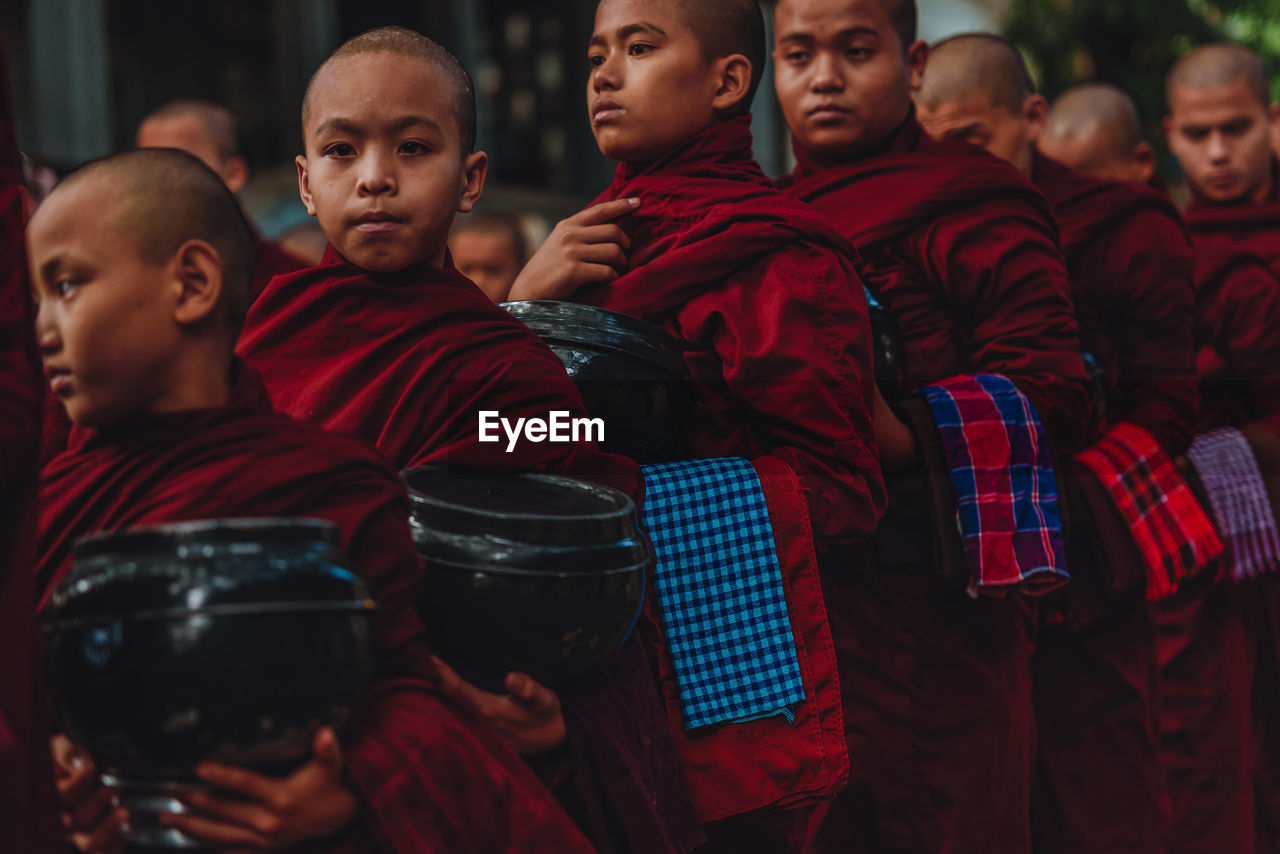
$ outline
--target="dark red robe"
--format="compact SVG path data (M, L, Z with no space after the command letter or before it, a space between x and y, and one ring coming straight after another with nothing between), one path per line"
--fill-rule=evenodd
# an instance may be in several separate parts
M309 266L308 262L294 255L275 243L264 238L255 231L253 235L253 246L255 258L251 296L254 300L263 292L272 278L278 275L286 275Z
M102 430L73 428L68 450L42 470L37 575L44 598L70 573L73 541L86 534L135 526L205 518L295 516L327 519L337 524L348 559L368 580L379 605L374 620L375 677L366 708L346 738L344 765L361 802L358 826L336 850L387 852L469 850L528 851L592 850L534 776L488 726L478 724L432 690L437 683L413 601L424 572L408 531L408 498L398 476L376 453L359 442L274 414L261 383L251 370L240 367L230 402L225 407L137 418Z
M1165 791L1160 756L1158 663L1155 632L1145 598L1145 576L1141 560L1118 513L1107 527L1093 524L1099 514L1112 512L1105 494L1082 468L1065 469L1068 500L1074 499L1076 536L1068 538L1068 557L1073 581L1054 604L1083 625L1043 625L1033 662L1039 763L1032 805L1032 826L1037 854L1104 851L1120 854L1161 854L1164 850ZM1084 344L1101 360L1109 409L1094 438L1119 421L1134 423L1152 433L1172 458L1185 451L1195 424L1198 393L1195 370L1193 256L1182 219L1166 195L1146 186L1093 179L1036 153L1031 180L1044 192L1058 221Z
M14 129L6 59L0 47L0 508L0 585L0 741L0 850L41 854L61 850L52 771L48 749L49 722L40 686L32 571L36 517L36 466L40 443L40 414L45 387L35 344L34 319L25 247L21 165Z
M1198 589L1199 597L1186 596L1178 610L1162 610L1162 675L1166 688L1166 760L1174 812L1170 853L1181 854L1230 849L1280 852L1280 730L1280 591L1280 578L1270 575L1243 585L1225 584ZM1280 191L1274 183L1270 198L1261 203L1220 206L1195 201L1186 215L1196 255L1197 339L1202 402L1200 429L1248 425L1280 435L1280 263ZM1256 776L1256 812L1249 796L1250 774ZM1255 739L1239 724L1251 713ZM1274 479L1280 472L1263 472Z
M372 444L399 469L431 464L504 471L538 471L572 475L608 483L638 497L642 491L637 466L627 459L600 452L592 443L519 442L512 454L501 444L479 443L479 411L498 411L504 418L542 417L557 409L576 417L586 415L580 396L558 358L534 333L497 306L456 270L426 267L384 275L369 274L350 265L330 247L321 266L274 279L250 310L237 350L262 376L278 410L335 431L356 434ZM573 769L558 792L579 816L597 848L628 851L628 839L663 839L661 850L687 850L701 837L682 782L670 733L656 725L662 720L660 702L650 671L636 657L619 655L604 666L627 671L578 681L584 696L564 695ZM613 700L619 709L624 695L634 715L626 726L576 713L576 705L602 702L596 689L628 685L632 686ZM585 816L571 804L598 803L608 814ZM606 798L589 798L591 792L609 792Z
M840 547L869 537L884 509L884 493L869 414L873 398L871 340L867 306L853 262L857 254L818 212L774 190L753 158L748 116L715 124L649 165L619 164L613 183L596 202L637 196L641 207L619 221L631 240L628 270L613 283L582 288L576 299L644 319L687 343L685 358L696 383L695 410L681 455L691 458L740 457L782 465L796 476L807 497L808 517L823 573L850 571ZM691 735L680 740L696 801L704 817L722 817L760 806L804 802L798 793L822 788L819 772L837 767L837 755L811 757L812 738L801 747L785 740L818 721L773 718ZM755 829L755 844L784 846L797 825L792 816L780 816ZM674 676L665 655L660 658L673 724L681 733ZM709 834L720 847L738 844L737 830L709 827ZM789 601L795 627L798 613L815 607L822 622L821 601ZM767 831L784 837L771 844ZM839 709L833 689L830 707Z
M830 578L827 595L840 661L853 780L814 835L818 851L997 851L1015 854L1031 850L1027 809L1035 760L1030 661L1036 632L1036 605L1023 595L969 600L960 581L944 582L935 573L943 558L931 546L928 489L934 478L888 474L891 503L860 571ZM910 115L882 151L850 161L822 158L797 146L798 169L779 184L824 212L863 255L862 277L874 295L896 315L906 352L899 384L903 393L962 373L991 372L1006 375L1031 399L1059 451L1074 450L1084 439L1089 417L1088 393L1066 272L1055 225L1042 195L1009 164L964 143L934 143Z

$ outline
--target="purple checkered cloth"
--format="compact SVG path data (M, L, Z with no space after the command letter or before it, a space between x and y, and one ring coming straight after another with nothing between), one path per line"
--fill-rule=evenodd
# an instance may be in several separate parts
M1280 534L1262 475L1252 449L1244 435L1238 429L1227 427L1214 430L1196 437L1188 453L1204 485L1220 533L1227 547L1234 579L1242 581L1275 571L1280 567Z

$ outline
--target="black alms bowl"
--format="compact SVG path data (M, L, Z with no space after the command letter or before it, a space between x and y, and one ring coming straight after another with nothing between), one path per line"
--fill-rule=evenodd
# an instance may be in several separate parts
M403 473L411 494L413 535L428 572L418 606L434 650L464 677L488 690L501 691L505 674L515 669L553 687L594 666L620 646L634 625L643 601L646 569L652 565L652 549L639 527L633 501L619 490L566 477L448 472L438 468L418 468Z
M73 574L54 592L44 620L50 686L61 725L76 743L88 748L101 772L124 785L190 781L193 766L203 759L276 773L292 768L310 756L312 736L321 725L343 726L355 710L371 676L370 617L373 605L363 581L345 564L334 525L316 520L261 519L192 522L93 536L76 545Z
M559 357L583 397L589 415L605 420L603 449L630 457L640 463L672 460L684 435L692 404L692 381L684 360L682 342L650 324L624 314L590 306L556 301L513 301L501 305L537 333Z

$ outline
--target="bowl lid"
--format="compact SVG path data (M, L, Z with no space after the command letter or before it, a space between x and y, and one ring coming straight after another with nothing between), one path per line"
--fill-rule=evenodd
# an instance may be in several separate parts
M647 322L625 314L593 306L567 302L545 300L505 301L501 306L548 342L562 343L617 353L643 360L669 372L677 378L689 380L691 376L683 357L685 346L680 339Z
M407 470L401 474L409 489L415 522L423 527L450 535L482 535L510 541L544 545L575 546L604 545L635 537L638 529L634 501L618 489L570 477L529 473L516 474L450 470L435 465Z
M122 615L162 617L198 613L307 610L332 607L365 609L373 606L363 580L346 567L337 527L331 522L313 519L254 518L250 519L204 520L134 528L91 535L78 541L73 553L73 571L51 596L48 617L52 621Z

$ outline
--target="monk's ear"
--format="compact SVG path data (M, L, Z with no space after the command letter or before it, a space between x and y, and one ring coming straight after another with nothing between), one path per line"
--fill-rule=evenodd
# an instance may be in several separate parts
M930 51L928 43L922 40L917 40L906 49L906 63L909 75L910 87L912 91L921 91L923 84L923 79Z
M174 309L174 319L180 325L186 327L197 325L215 313L220 302L224 283L221 257L210 244L202 240L188 240L176 251L172 264L179 288Z
M463 213L467 213L471 211L479 200L482 194L487 175L488 160L487 153L479 150L469 155L464 162L462 184L457 211Z
M715 61L715 77L717 86L711 107L719 114L727 113L741 107L743 112L749 107L742 102L749 96L753 69L750 61L743 54L733 54Z
M1165 135L1167 144L1172 151L1174 149L1175 127L1172 115L1166 115L1162 120L1162 125Z
M1049 103L1042 95L1033 94L1024 101L1022 112L1022 117L1027 127L1028 142L1035 143L1040 139L1045 129L1049 112Z
M236 156L229 159L224 162L221 169L221 175L233 194L238 194L248 182L249 176L249 170L247 162L243 157Z
M307 159L305 155L298 155L295 159L298 175L298 184L300 197L309 215L315 217L317 213L309 186L309 177Z
M1156 155L1153 145L1143 140L1134 147L1133 158L1138 179L1141 183L1149 183L1154 176L1156 169Z

